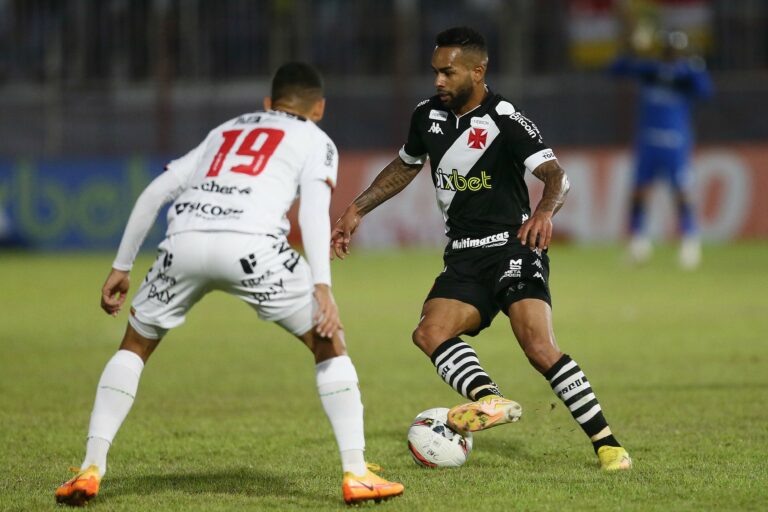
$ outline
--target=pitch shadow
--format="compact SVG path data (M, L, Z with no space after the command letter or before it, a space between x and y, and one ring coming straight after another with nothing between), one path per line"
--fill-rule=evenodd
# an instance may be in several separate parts
M101 498L106 500L110 497L138 495L144 496L167 491L182 492L190 495L207 494L229 494L237 496L260 497L284 497L288 495L307 498L316 501L318 497L302 491L302 484L289 478L264 470L243 467L209 472L187 472L154 474L106 480Z

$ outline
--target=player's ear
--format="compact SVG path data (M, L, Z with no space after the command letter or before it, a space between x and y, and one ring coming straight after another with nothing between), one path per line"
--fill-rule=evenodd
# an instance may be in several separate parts
M263 101L263 105L265 110L271 110L272 106L272 99L270 96L266 96Z
M478 64L473 67L472 72L472 78L474 82L479 83L483 82L485 74L486 68L483 64Z
M322 119L324 115L324 111L326 102L325 103L325 98L321 98L315 103L310 112L310 119L314 122L318 122Z

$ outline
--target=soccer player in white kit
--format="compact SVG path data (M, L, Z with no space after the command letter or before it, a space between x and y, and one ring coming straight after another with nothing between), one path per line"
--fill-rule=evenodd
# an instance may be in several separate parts
M273 79L271 96L264 101L265 110L242 115L212 130L200 145L168 166L140 195L130 216L115 261L102 289L101 308L114 317L120 312L129 288L129 274L139 249L163 204L173 201L168 213L168 228L157 259L134 297L124 338L117 352L108 362L100 378L91 415L85 457L76 475L56 489L57 502L79 507L95 496L107 467L107 451L132 405L144 365L167 331L182 324L189 309L209 291L221 289L246 301L262 319L273 321L300 339L313 353L316 364L316 382L322 404L332 426L341 456L343 473L342 490L346 503L385 499L402 494L404 485L380 478L369 469L364 458L363 410L355 367L347 355L338 310L331 291L329 252L330 236L329 206L332 189L336 183L338 159L335 144L316 124L323 116L325 104L321 77L313 67L303 63L288 63L279 68ZM301 198L299 216L306 261L286 241L290 226L286 214L298 194Z

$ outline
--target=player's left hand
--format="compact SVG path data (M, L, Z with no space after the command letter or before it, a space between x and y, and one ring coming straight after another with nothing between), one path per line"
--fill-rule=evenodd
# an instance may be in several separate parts
M335 333L343 328L340 319L339 312L329 285L323 284L316 284L314 288L314 296L317 302L318 308L314 318L316 332L321 336L325 338L332 338Z
M528 245L532 250L537 249L542 250L547 249L551 240L553 225L551 220L552 216L552 212L541 212L537 211L524 223L518 231L517 236L522 245Z
M130 285L129 272L115 269L112 269L103 286L101 292L101 308L109 315L116 317L120 311L126 299Z

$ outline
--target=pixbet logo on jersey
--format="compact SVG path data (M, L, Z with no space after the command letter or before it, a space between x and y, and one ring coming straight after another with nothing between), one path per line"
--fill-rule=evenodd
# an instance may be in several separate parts
M467 178L459 174L458 169L453 169L450 174L444 173L439 167L435 175L435 184L436 188L449 191L463 191L467 190L474 191L478 191L482 189L492 189L491 176L486 173L486 171L482 171L480 177L475 176Z

